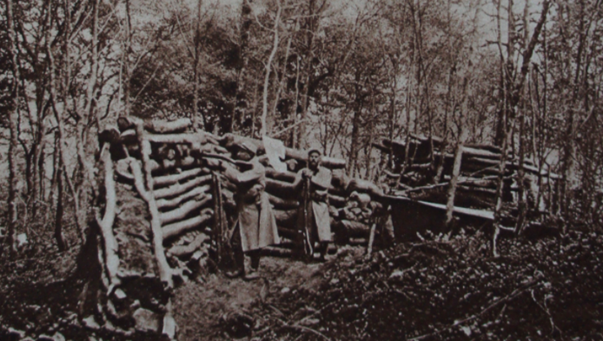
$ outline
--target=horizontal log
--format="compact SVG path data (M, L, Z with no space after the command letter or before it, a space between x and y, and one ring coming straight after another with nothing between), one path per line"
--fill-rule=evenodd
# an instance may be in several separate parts
M196 251L207 241L211 239L210 237L203 233L197 235L193 241L186 245L178 245L171 248L167 251L168 256L186 257L192 255Z
M482 149L472 148L464 145L463 149L463 153L465 157L471 157L471 156L484 158L486 159L499 160L501 157L500 153L494 153L494 152Z
M209 173L209 169L196 168L192 168L194 169L187 170L180 173L155 177L153 178L154 187L159 187L173 184L181 181L195 176L204 173Z
M142 122L142 124L145 129L155 133L170 133L175 132L182 131L191 126L192 126L192 121L188 118L182 118L171 121L155 119L142 119L135 117L131 117L121 116L117 121L119 129L123 132L123 131L134 128L138 122Z
M471 192L478 193L486 193L490 194L494 196L496 195L496 189L493 189L481 187L473 187L462 185L458 185L457 189L471 193Z
M277 171L272 168L266 167L266 175L268 179L279 181L283 184L282 188L286 188L286 184L291 184L295 180L296 174L292 172L281 172ZM329 189L331 191L342 195L346 188L349 183L349 178L342 172L335 170L332 177L331 186Z
M278 226L279 226L292 229L295 228L297 221L297 211L296 209L286 210L278 210L274 209L273 212Z
M287 171L285 172L280 172L270 167L266 167L266 176L269 178L277 180L286 182L291 183L295 180L296 174L292 172Z
M362 192L370 194L372 196L380 197L384 195L383 190L381 189L375 184L369 181L358 179L351 179L346 190L349 194L354 191Z
M483 179L475 178L468 178L460 177L459 180L459 184L466 186L484 187L489 188L496 188L497 184L497 180L496 177L488 176L489 177Z
M278 226L278 230L279 236L286 238L293 241L297 240L299 238L299 234L296 229L292 227L288 228L286 227Z
M162 228L163 237L164 241L177 236L201 226L211 219L213 215L213 210L207 208L202 210L201 214L187 220L174 223L167 225Z
M429 141L429 137L427 136L420 135L411 133L410 136L414 139L424 143L428 143ZM441 138L437 136L432 135L431 138L435 145L438 146L442 144L444 140Z
M211 180L211 175L206 175L194 178L183 184L177 183L170 186L159 189L153 192L156 199L158 199L177 196L186 192L194 187L203 185L209 183Z
M260 252L264 255L276 257L291 257L293 253L293 250L291 249L284 248L271 246L267 246L267 247L262 248Z
M346 198L344 197L333 194L328 194L328 196L329 204L337 208L341 208L345 206L346 202Z
M171 223L176 221L181 220L188 216L193 212L200 209L204 206L211 200L211 196L209 195L200 200L192 200L185 203L178 208L171 211L165 212L160 214L160 220L162 225Z
M275 196L282 198L295 198L299 196L300 192L295 189L290 183L269 178L266 178L266 192Z
M423 141L416 138L409 138L409 155L412 156L415 162L419 162L419 160L427 160L431 152L431 147L427 140ZM392 148L394 155L402 161L405 159L406 151L406 141L402 141L398 140L391 141L386 138L382 140L382 144L387 148Z
M212 195L207 192L211 190L210 185L205 185L201 186L195 187L192 190L172 199L161 199L157 200L157 204L158 208L162 209L166 209L173 208L178 206L185 201L193 198L198 197L197 201L204 200L211 200Z
M274 206L274 208L283 210L296 208L300 205L299 204L298 200L294 199L283 199L273 195L269 194L268 193L270 203Z
M350 178L345 174L344 170L333 170L331 184L334 188L339 189L345 190L349 184Z
M348 238L357 237L368 237L370 230L370 226L367 225L360 222L347 220L342 220L341 223L342 231Z
M501 152L501 148L492 145L484 144L473 144L469 143L464 145L466 146L464 147L469 147L471 148L485 150L495 153L500 154Z
M192 144L190 149L191 155L198 156L203 156L207 154L223 155L228 158L232 157L231 153L226 149L219 145L211 143L202 144L198 143Z
M373 142L371 145L375 148L379 149L382 153L389 153L391 149L391 148L386 146L381 142Z
M348 242L351 245L364 245L368 244L368 238L350 238Z
M424 171L428 170L432 168L432 163L430 162L426 162L428 163L416 163L411 165L406 169L409 171L413 171L417 170L420 171Z
M151 168L152 171L163 171L161 172L170 171L179 168L200 167L201 163L198 159L191 156L188 156L184 158L180 158L172 160L164 159L159 159L160 162L156 162L155 160L150 160L154 162Z
M153 143L174 144L201 144L201 145L209 143L218 145L220 139L214 135L203 131L199 131L195 133L183 134L165 134L167 135L151 134L147 135L148 140Z
M133 147L137 148L138 137L136 133L135 129L129 129L127 130L122 130L121 134L120 135L120 142L125 145L126 145L130 148Z
M254 144L258 149L258 151L265 151L262 141L248 137L244 137L232 134L225 134L222 141L224 146L231 148L238 146L245 142ZM307 160L307 152L285 147L285 159L294 159L297 161L302 163L298 164L298 168L304 166ZM322 166L332 169L336 169L345 168L346 164L345 160L331 157L324 156L322 159Z
M151 121L145 121L144 128L152 132L157 133L171 133L181 131L183 131L192 125L192 121L188 118L182 118L172 121L155 120Z

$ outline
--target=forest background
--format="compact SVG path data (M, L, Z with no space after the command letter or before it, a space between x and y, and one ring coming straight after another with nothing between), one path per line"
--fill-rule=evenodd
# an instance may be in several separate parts
M601 223L602 114L600 109L603 60L601 35L603 26L601 0L552 1L476 0L386 0L382 1L272 0L215 1L175 0L156 1L134 0L3 0L0 5L0 122L2 217L0 233L16 251L19 234L25 234L32 244L54 240L60 251L84 241L87 219L94 215L98 174L99 132L122 115L164 119L191 118L196 127L217 134L233 133L260 138L265 134L295 148L319 147L326 155L347 159L347 175L375 181L392 161L392 156L382 156L371 143L382 138L406 140L413 134L443 138L442 150L451 153L464 143L498 145L521 164L530 159L540 170L560 175L556 196L550 196L544 209L566 226L600 229ZM432 153L432 169L438 169L438 158ZM434 184L440 181L441 172L434 172Z

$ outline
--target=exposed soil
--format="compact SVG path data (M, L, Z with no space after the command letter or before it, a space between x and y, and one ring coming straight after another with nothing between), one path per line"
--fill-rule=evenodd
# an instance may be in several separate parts
M531 339L554 340L603 340L603 272L600 267L603 256L603 237L593 233L572 232L565 237L535 241L521 240L501 240L499 246L502 257L491 258L484 235L460 236L449 242L428 241L413 244L407 243L376 252L367 260L362 247L342 247L324 263L306 263L286 258L263 257L261 267L262 279L250 282L227 278L220 274L209 274L183 284L176 290L173 306L181 340L404 340L475 340ZM69 287L64 280L73 266L76 251L61 254L48 250L35 256L4 263L1 281L0 316L0 339L12 327L35 339L41 334L52 335L59 331L67 339L80 340L90 336L97 340L123 339L116 335L96 333L82 327L75 317L78 308L69 304Z
M246 281L241 278L231 279L225 277L221 274L211 274L205 277L205 283L200 279L185 284L176 291L174 303L177 308L175 312L175 317L180 329L180 340L205 340L232 339L232 335L226 333L229 328L227 322L238 315L249 315L253 307L278 297L284 292L295 290L303 290L312 291L319 287L322 282L322 270L325 265L318 263L307 264L301 261L285 258L263 257L261 261L261 272L262 278L252 281ZM262 323L254 317L250 316L253 320L256 331Z

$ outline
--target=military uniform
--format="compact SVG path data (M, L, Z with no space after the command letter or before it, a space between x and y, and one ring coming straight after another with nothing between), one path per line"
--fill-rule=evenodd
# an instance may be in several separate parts
M309 235L311 243L319 242L320 246L319 250L323 259L326 254L328 243L332 241L328 200L328 189L331 184L332 174L330 170L323 167L319 166L314 170L307 168L298 171L294 182L294 186L304 188L299 185L305 182L303 174L310 173L310 211L308 214L311 220ZM305 198L301 197L298 213L298 231L305 231L305 209L304 202Z
M232 242L236 260L238 266L243 268L245 277L257 272L259 265L259 249L269 245L280 243L276 222L268 197L264 191L266 182L264 166L259 161L256 156L249 162L251 169L241 172L232 167L226 167L225 177L238 187L234 197L237 205L237 214L233 228L229 231Z

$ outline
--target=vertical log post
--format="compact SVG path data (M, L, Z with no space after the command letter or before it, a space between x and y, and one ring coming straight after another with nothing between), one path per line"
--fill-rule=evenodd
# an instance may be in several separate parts
M101 231L104 243L104 262L106 273L108 278L109 286L107 291L108 295L112 293L113 289L120 284L117 274L119 263L119 259L117 254L118 248L118 243L112 231L116 213L116 189L115 185L113 163L110 152L110 144L105 142L101 150L101 159L103 164L104 170L105 200L105 209L102 219L97 211L96 219Z
M140 145L143 173L138 163L133 158L130 162L130 166L135 179L135 185L140 195L147 203L149 211L151 215L151 226L153 237L153 246L161 280L169 290L173 288L173 281L172 276L174 272L169 265L166 258L163 243L163 235L162 231L159 211L153 193L153 181L151 173L151 164L150 160L151 148L150 143L146 137L142 121L138 120L136 123L136 130Z

